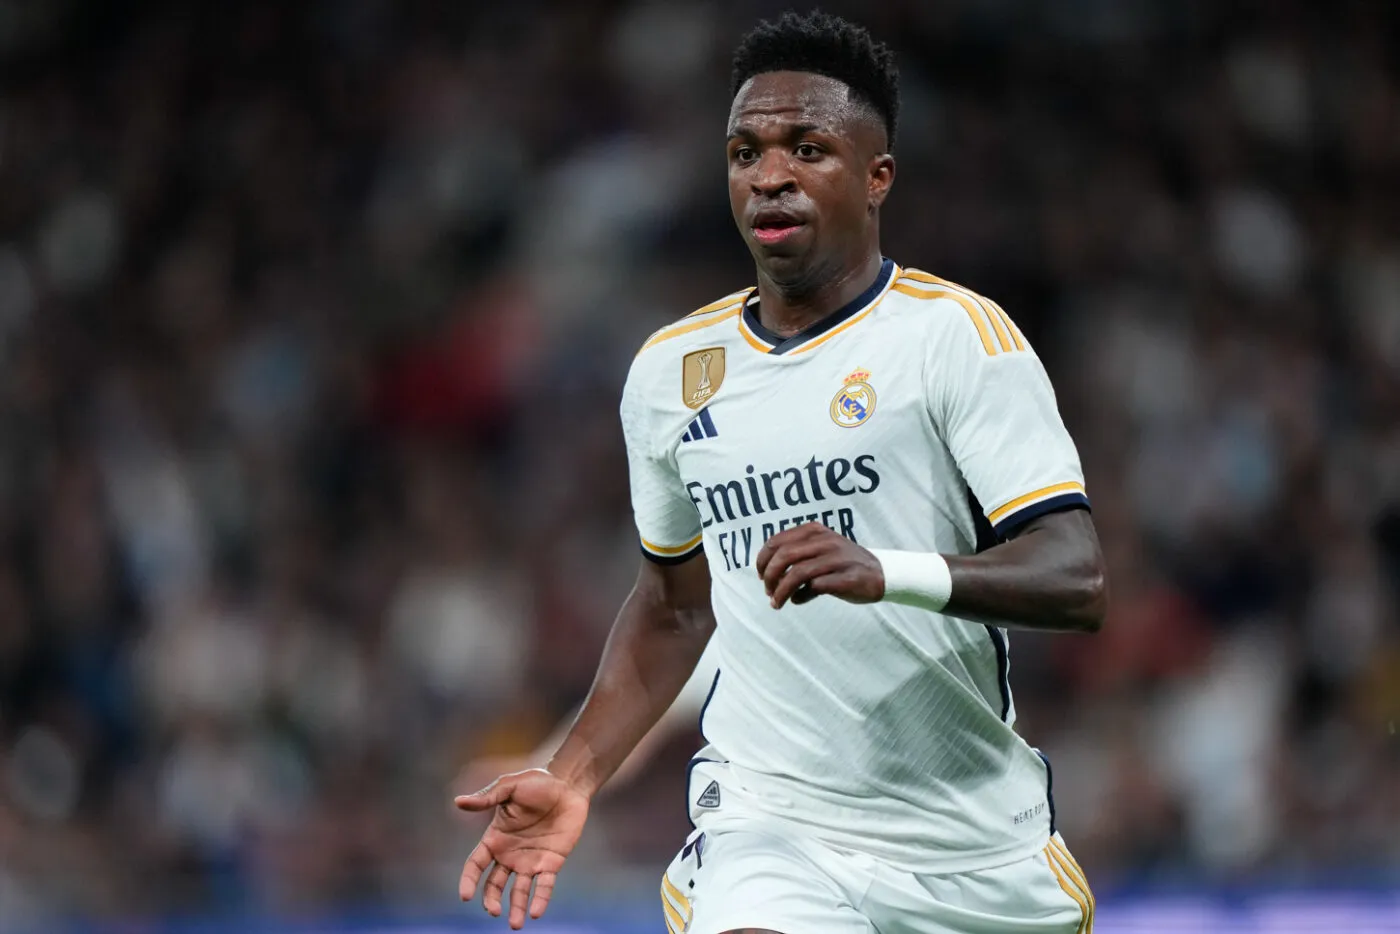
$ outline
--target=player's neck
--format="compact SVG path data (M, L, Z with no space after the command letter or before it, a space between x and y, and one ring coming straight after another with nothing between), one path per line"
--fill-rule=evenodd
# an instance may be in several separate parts
M758 270L759 322L768 330L785 338L797 334L853 301L873 283L878 275L884 260L877 247L858 262L835 273L821 276L818 284L776 282Z

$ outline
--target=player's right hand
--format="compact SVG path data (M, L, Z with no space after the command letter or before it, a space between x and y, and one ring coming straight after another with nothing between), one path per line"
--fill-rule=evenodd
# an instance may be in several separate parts
M476 812L495 810L490 824L464 866L458 890L463 901L471 901L484 874L482 905L494 917L501 916L507 882L515 876L510 896L509 921L511 929L522 929L527 915L538 920L547 907L560 869L580 838L589 810L589 798L566 782L542 768L504 775L480 792L455 798L454 804L463 811Z
M852 603L861 604L877 602L884 595L885 583L883 570L878 558L868 550L820 523L809 522L779 532L764 543L755 560L755 566L774 609L779 609L790 600L794 604L803 604L821 595L831 595Z

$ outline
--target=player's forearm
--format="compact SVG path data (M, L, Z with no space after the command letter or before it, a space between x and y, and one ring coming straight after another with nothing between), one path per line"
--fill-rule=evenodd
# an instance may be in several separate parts
M672 704L696 666L715 624L707 603L699 609L677 606L662 589L640 582L620 612L606 646L593 687L570 731L548 765L549 770L591 796L604 784Z
M1030 522L1014 539L975 555L956 556L877 549L870 550L879 568L874 598L983 622L1045 630L1096 632L1103 624L1107 603L1103 562L1093 525L1087 511L1053 513Z
M1107 588L1103 562L1090 515L1084 510L1052 514L1033 521L1015 538L976 555L946 557L952 583L951 595L943 612L955 616L1043 630L1096 632L1102 625L1107 611Z

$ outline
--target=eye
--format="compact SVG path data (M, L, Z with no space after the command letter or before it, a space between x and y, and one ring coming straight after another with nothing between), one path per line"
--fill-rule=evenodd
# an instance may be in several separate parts
M732 157L735 161L744 162L752 161L756 156L756 152L752 147L745 145L740 145L733 150Z
M820 155L821 151L816 145L809 142L805 142L798 145L796 149L796 154L802 158L814 158Z

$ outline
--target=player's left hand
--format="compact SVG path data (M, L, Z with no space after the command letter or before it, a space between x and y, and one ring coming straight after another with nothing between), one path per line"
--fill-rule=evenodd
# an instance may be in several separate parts
M876 602L884 596L885 584L883 569L879 561L872 553L822 524L813 522L782 531L771 538L763 545L756 559L756 567L775 610L787 603L801 604L821 595L830 595L857 604Z

